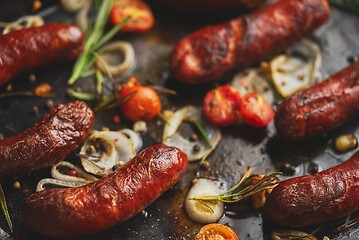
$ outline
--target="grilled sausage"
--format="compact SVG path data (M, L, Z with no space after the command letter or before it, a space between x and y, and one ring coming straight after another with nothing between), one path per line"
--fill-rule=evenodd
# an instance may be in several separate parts
M328 4L326 0L282 0L263 8L249 15L244 16L223 24L206 27L182 39L176 46L171 56L170 62L170 66L173 76L182 82L190 84L197 84L207 82L218 78L231 69L244 67L274 55L284 50L296 42L304 35L311 32L328 20L331 14Z
M80 236L92 233L109 228L115 224L120 223L136 215L179 180L180 176L185 172L188 162L186 155L180 150L174 147L170 147L160 144L148 148L144 150L123 166L113 173L97 181L84 186L70 189L54 189L37 192L30 196L26 201L23 210L23 218L27 226L32 230L43 235L53 237L66 238Z
M195 0L197 1L189 0L156 0L160 3L171 7L176 9L188 11L204 12L213 11L236 11L246 9L252 9L259 6L267 0Z
M94 114L90 108L82 101L76 101L65 105L61 104L57 105L51 108L45 116L33 126L18 134L0 141L0 182L10 180L15 177L23 175L30 172L44 168L62 160L66 156L77 148L85 139L91 131L94 121Z
M359 150L347 161L337 166L316 174L286 180L275 187L269 196L266 205L266 209L271 219L280 224L292 227L301 227L332 220L339 218L359 209Z
M279 136L289 140L298 140L307 138L322 134L338 127L349 121L359 115L359 62L356 62L343 70L324 81L300 92L293 95L278 106L275 115L275 125Z
M75 60L78 55L82 52L84 36L81 30L77 26L66 24L49 24L39 27L32 27L14 31L0 37L0 86L4 84L12 78L20 74L28 72L39 67L57 63L62 63Z

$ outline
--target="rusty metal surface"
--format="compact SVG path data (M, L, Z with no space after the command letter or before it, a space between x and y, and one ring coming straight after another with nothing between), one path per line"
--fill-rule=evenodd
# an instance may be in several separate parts
M148 216L141 214L106 231L82 238L91 240L100 239L108 240L123 239L129 240L152 239L192 239L201 226L193 222L187 218L182 207L183 200L194 177L204 176L218 179L224 183L232 185L239 181L248 166L254 166L254 173L270 173L278 169L284 161L296 166L295 176L307 174L313 163L317 163L320 171L333 166L349 158L356 149L344 154L338 154L333 150L332 143L336 136L349 132L359 137L359 120L355 119L350 123L324 136L300 143L288 143L276 138L273 123L267 129L256 129L243 124L222 128L223 138L218 147L208 158L210 164L208 169L203 168L197 163L191 163L184 177L172 188L164 194L146 209ZM141 35L118 35L117 38L129 41L135 46L137 65L132 74L137 75L143 83L162 85L177 91L178 96L161 95L164 109L176 109L189 103L199 107L206 92L219 84L230 81L234 72L228 74L215 83L199 86L187 86L177 83L168 72L168 58L175 44L180 38L197 29L206 25L222 22L233 17L233 14L220 16L192 15L167 9L157 5L152 5L156 19L155 27L149 32ZM327 24L309 37L319 43L323 50L322 74L327 77L348 65L348 56L359 56L359 17L333 8L333 16ZM7 237L8 230L4 217L0 213L0 239L48 239L30 232L21 222L20 209L25 198L35 191L36 184L40 179L50 176L50 169L45 169L20 178L21 189L14 189L12 180L3 184L9 210L16 234ZM241 203L226 205L226 213L218 222L230 225L237 232L240 239L270 239L270 234L273 230L283 228L271 222L263 211L255 211L247 200ZM38 120L47 112L46 99L30 98L13 98L9 99L0 99L0 131L6 138L14 134L8 127L21 131L29 127ZM51 99L55 104L68 102L72 100L66 93L67 86L66 82L71 72L71 65L57 66L33 72L37 79L35 83L30 83L28 73L10 81L14 91L31 90L40 83L49 82L53 87L56 97ZM124 120L119 124L113 123L112 117L120 112L117 108L108 111L97 113L94 129L105 127L115 130L125 127L131 127L131 123ZM64 13L53 1L49 1L41 12L48 23L72 19L71 15ZM153 145L160 136L163 123L158 117L149 123L151 129L145 136L145 146ZM334 236L330 239L359 239L359 230L355 228ZM12 6L15 15L25 15L27 10ZM14 19L14 15L0 15L0 21ZM76 84L86 90L89 84L83 80ZM76 162L76 156L69 156L66 160ZM330 230L325 225L322 234L329 234ZM125 80L126 75L115 80L119 82ZM303 229L310 232L318 226ZM6 86L2 86L0 92L6 92ZM34 106L38 107L38 113L33 111ZM18 0L12 4L22 5ZM29 1L23 1L27 6Z

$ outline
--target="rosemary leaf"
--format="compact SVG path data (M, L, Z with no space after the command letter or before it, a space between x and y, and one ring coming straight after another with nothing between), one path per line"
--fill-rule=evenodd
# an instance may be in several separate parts
M92 101L96 100L96 96L94 94L90 93L78 92L74 90L71 91L71 96L77 99L83 100L86 101Z
M344 10L347 11L354 13L359 13L359 0L329 0L330 4L336 7Z
M13 228L9 213L7 207L4 191L3 190L1 184L0 185L0 198L2 210L4 214L8 225L11 232L13 232Z
M207 134L203 128L197 120L192 119L191 121L196 127L200 132L206 141L207 143L210 148L213 148L213 146Z

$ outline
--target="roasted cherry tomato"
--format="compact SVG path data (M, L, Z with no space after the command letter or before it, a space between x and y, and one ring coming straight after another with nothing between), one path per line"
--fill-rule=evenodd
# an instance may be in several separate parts
M195 240L239 240L239 239L236 233L230 227L223 225L215 223L213 224L209 224L202 227L199 233L195 236Z
M240 120L240 104L241 100L240 93L233 87L229 85L225 85L216 88L208 92L205 97L203 101L203 110L205 115L210 122L218 126L227 126L232 124Z
M124 26L119 30L122 32L136 32L140 33L149 30L153 26L154 22L154 18L151 10L149 6L141 0L116 0L112 7L111 12L111 22L115 25L120 24L126 17L131 17Z
M151 119L159 113L161 109L161 103L158 94L154 90L149 87L141 86L132 86L134 87L129 87L122 90L119 95L117 99L122 99L128 95L136 91L136 93L126 101L119 106L124 116L128 119L132 121L149 120Z
M246 123L252 126L257 127L264 127L266 126L273 120L274 116L274 112L271 105L259 94L256 92L252 92L248 93L242 98L241 107L242 120Z

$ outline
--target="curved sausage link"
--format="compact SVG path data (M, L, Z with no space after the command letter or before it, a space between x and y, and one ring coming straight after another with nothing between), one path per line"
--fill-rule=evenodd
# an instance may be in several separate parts
M292 227L302 227L324 222L336 219L346 215L359 209L359 150L349 159L345 162L337 166L322 172L307 176L299 177L287 180L275 187L269 196L266 203L266 209L271 219L280 224Z
M207 82L218 78L231 69L244 67L274 55L284 50L293 44L306 34L311 32L320 26L328 20L331 14L327 0L282 0L263 8L251 14L244 16L223 24L206 27L182 39L176 46L171 56L170 63L170 67L175 78L182 82L190 84L197 84Z
M55 163L60 161L76 149L85 139L91 131L94 121L94 114L90 108L83 101L77 101L67 104L60 104L52 107L44 117L33 126L18 134L0 141L0 182L9 180L15 177L23 175L27 173L47 167Z
M275 114L275 124L278 135L288 140L299 140L319 135L336 128L344 124L359 115L359 62L356 62L343 70L324 81L300 92L292 96L279 105Z
M28 72L39 67L57 63L62 63L75 60L82 51L83 47L84 36L81 30L76 26L68 24L62 24L57 23L53 24L50 24L39 27L32 27L14 31L0 37L0 86L4 84L12 78L20 74Z
M64 238L80 236L89 234L109 228L114 225L122 222L136 215L179 180L180 176L185 172L188 162L186 155L179 149L160 144L148 148L141 152L123 166L113 173L99 180L84 186L70 189L54 189L37 192L30 196L26 201L23 210L23 218L27 226L32 230L46 236Z

